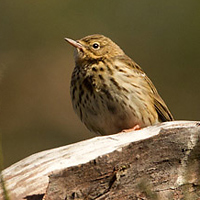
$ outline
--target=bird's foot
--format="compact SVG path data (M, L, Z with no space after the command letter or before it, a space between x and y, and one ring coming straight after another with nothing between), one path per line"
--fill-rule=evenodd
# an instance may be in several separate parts
M128 129L125 129L121 132L129 132L138 130L142 129L141 128L138 124L136 125L132 128Z

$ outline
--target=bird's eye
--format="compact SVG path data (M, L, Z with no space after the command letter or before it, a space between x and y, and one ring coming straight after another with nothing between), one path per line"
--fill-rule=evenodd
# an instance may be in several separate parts
M99 43L95 43L91 46L95 49L99 49L100 47Z

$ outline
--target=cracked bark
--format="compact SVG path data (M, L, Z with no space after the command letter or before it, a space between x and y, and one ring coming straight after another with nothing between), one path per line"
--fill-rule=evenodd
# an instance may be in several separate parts
M26 196L29 200L36 194L46 195L34 199L56 200L67 199L67 200L76 199L94 199L98 200L107 199L164 199L200 199L199 177L200 169L200 145L199 141L200 133L200 127L198 122L186 122L171 122L165 123L130 133L124 133L108 136L95 138L68 146L39 153L25 159L5 170L3 174L10 194L19 193L12 199L21 199ZM20 194L20 190L16 186L22 184L22 180L24 184L25 192ZM10 186L14 179L16 184L14 189ZM25 174L32 180L20 177ZM25 169L28 163L34 167L29 166L29 170ZM13 174L21 170L17 176ZM41 174L44 170L46 172Z

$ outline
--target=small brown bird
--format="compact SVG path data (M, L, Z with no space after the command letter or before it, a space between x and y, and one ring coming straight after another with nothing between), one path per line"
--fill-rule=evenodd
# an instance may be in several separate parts
M85 124L90 131L104 135L117 133L125 129L137 129L161 122L173 120L173 117L151 81L143 71L140 66L125 54L121 48L110 39L102 35L97 34L88 36L76 41L68 38L64 39L76 48L75 55L75 66L71 80L71 95L73 107L83 123Z

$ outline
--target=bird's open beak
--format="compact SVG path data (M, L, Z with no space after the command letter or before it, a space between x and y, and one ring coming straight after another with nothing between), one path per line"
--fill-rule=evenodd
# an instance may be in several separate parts
M83 49L83 45L76 41L68 38L65 38L65 40L73 46L81 50Z

